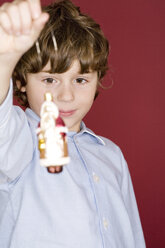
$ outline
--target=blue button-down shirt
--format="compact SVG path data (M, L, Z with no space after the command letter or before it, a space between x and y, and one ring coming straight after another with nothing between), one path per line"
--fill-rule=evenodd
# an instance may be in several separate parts
M35 131L39 121L39 117L31 110L27 109L25 113L18 107L12 105L12 88L10 90L6 100L0 107L0 248L136 248L144 248L145 245L138 212L130 176L127 165L119 148L114 143L107 139L96 135L82 123L81 131L77 133L72 132L68 133L68 143L69 155L71 159L70 163L64 167L63 172L59 174L49 174L46 169L39 165L39 154L37 146L37 139Z

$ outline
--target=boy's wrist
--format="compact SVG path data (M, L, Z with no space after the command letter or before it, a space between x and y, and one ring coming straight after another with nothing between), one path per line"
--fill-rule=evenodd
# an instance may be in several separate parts
M0 68L4 68L2 69L5 70L9 72L11 67L11 70L14 70L15 67L20 58L22 57L23 53L13 52L14 53L2 54L0 56Z

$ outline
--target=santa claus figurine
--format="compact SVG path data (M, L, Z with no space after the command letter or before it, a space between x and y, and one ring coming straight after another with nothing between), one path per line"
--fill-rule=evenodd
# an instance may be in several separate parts
M37 129L38 141L38 145L40 153L40 162L41 166L47 167L49 172L52 173L57 173L62 171L62 166L68 164L70 159L69 159L68 155L67 142L67 135L68 130L64 123L62 119L60 118L58 109L56 105L53 101L52 95L49 93L45 93L45 100L41 107L40 116L41 118L40 123Z

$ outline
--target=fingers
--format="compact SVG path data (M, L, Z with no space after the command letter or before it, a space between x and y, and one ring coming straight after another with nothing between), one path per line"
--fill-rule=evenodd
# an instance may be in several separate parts
M0 24L6 33L11 34L12 34L12 25L10 20L7 14L8 13L3 12L1 13L0 14Z
M28 0L29 5L30 7L32 18L35 19L39 18L42 12L41 7L40 0Z
M6 5L6 7L2 13L3 16L6 16L6 20L8 24L8 27L6 27L9 31L11 35L12 33L16 35L19 35L17 34L21 33L21 19L20 15L19 6L18 6L14 4L15 5ZM5 24L3 19L1 17L0 22L1 20L1 25L4 29Z
M20 19L19 17L20 20L19 21L21 22L20 33L27 34L29 34L31 29L32 24L32 20L30 11L29 10L29 6L27 2L24 1L22 2L18 5L19 11L19 15Z
M63 169L62 166L49 166L47 169L49 173L58 173L62 172Z
M29 34L33 26L37 29L42 29L44 25L48 19L48 15L46 13L42 13L41 9L40 2L39 0L17 0L11 3L5 3L0 9L0 24L3 29L9 34L12 34L17 36L23 34Z

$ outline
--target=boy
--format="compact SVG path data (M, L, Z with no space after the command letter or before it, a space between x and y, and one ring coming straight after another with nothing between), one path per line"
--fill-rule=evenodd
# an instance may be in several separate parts
M47 7L44 14L41 10L40 2L36 0L27 0L3 4L0 10L0 73L1 77L0 86L0 191L0 247L7 248L60 248L64 247L73 248L115 248L120 247L124 248L145 247L144 240L135 199L131 181L127 166L120 149L113 143L105 138L96 135L86 127L82 120L89 110L98 92L98 86L107 69L108 43L99 26L90 18L84 15L69 1L65 0ZM36 129L40 120L39 115L45 92L52 93L54 101L59 109L60 115L69 130L68 137L68 144L70 163L64 167L63 172L56 174L51 174L39 165L39 154L37 144ZM28 108L24 112L18 107L12 105L12 84L11 78L12 76L16 94ZM57 168L51 168L51 172L56 172Z

